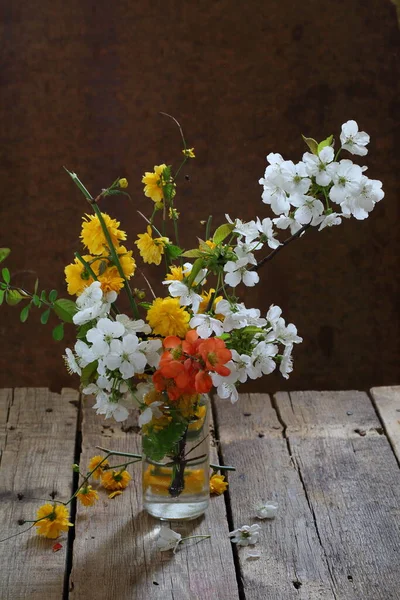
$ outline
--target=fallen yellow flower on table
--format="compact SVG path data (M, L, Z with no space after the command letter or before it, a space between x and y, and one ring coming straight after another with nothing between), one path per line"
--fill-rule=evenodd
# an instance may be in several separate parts
M131 479L131 475L125 470L121 471L117 471L113 470L112 472L110 471L105 472L102 476L101 479L102 484L105 489L114 491L115 490L121 490L126 488L129 483Z
M77 497L80 502L85 506L93 506L98 499L98 493L97 491L93 489L91 485L86 485L78 492Z
M210 493L213 494L219 495L226 491L226 490L228 486L228 482L225 481L225 476L223 475L215 474L211 476L210 481Z
M109 497L107 498L112 499L119 495L121 495L124 493L120 490L115 490L117 491L114 491L107 496Z
M102 476L105 468L110 466L108 460L103 460L103 456L97 455L90 459L88 467L88 471L90 472L94 470L92 474L93 478L97 480L98 479Z
M69 522L69 513L67 508L63 505L54 505L47 503L38 508L37 514L37 521L35 525L38 534L47 538L55 539L59 536L61 532L68 531L68 528L73 526L73 524Z

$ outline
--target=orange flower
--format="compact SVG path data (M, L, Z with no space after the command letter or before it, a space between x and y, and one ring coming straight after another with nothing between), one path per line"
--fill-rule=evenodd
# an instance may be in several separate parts
M225 363L231 359L232 355L230 350L226 348L224 341L217 338L210 338L201 342L198 349L198 352L203 359L208 370L214 371L223 376L226 376L230 374L230 369L225 366Z

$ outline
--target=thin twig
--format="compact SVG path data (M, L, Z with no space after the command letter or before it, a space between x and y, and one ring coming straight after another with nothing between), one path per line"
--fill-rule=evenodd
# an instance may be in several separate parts
M301 236L303 232L305 232L310 226L310 224L306 224L297 232L283 242L275 249L269 254L261 260L249 270L256 271L264 264L268 261L272 259L281 249L295 239Z

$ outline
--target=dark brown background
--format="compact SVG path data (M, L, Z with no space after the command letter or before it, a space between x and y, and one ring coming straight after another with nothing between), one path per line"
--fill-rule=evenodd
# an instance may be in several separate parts
M134 205L119 197L103 206L121 221L131 244L144 227L135 208L148 212L152 203L142 195L141 174L160 162L178 163L180 148L178 133L172 122L158 115L158 111L170 112L182 122L189 144L195 146L197 157L186 170L192 181L181 181L177 198L185 226L184 244L190 248L192 237L202 232L199 222L213 212L216 223L222 222L224 212L246 219L270 214L261 202L258 181L265 169L265 155L274 150L289 158L300 160L303 150L300 133L322 139L333 132L338 139L341 122L354 118L371 136L368 176L383 180L386 197L367 221L348 220L340 227L319 233L313 231L286 249L262 273L263 283L251 291L244 289L244 300L265 310L272 302L281 305L288 320L295 322L305 341L295 351L295 371L288 383L274 374L258 383L264 390L366 388L375 385L399 383L398 301L399 297L398 175L399 167L399 34L395 9L389 1L362 0L254 1L114 1L15 0L2 3L1 172L1 244L14 250L8 262L17 283L31 288L37 272L42 288L64 290L63 269L77 248L84 200L63 171L63 164L76 171L94 194L118 176L127 176ZM19 324L19 307L1 307L1 386L77 386L79 382L66 374L61 357L65 344L51 341L51 328L40 325L38 312L25 325ZM146 270L155 282L161 271L152 266ZM67 335L68 344L73 342L73 329Z

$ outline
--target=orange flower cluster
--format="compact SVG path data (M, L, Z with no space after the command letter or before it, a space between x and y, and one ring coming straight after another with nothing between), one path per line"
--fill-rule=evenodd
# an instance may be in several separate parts
M158 370L153 374L153 381L155 388L159 391L167 391L170 400L176 400L183 394L205 393L209 392L212 386L212 381L209 372L215 372L223 376L230 375L230 369L224 365L231 359L231 352L225 345L224 341L218 338L200 339L195 330L190 330L183 341L175 336L169 336L164 339L163 344L165 351L161 358Z

